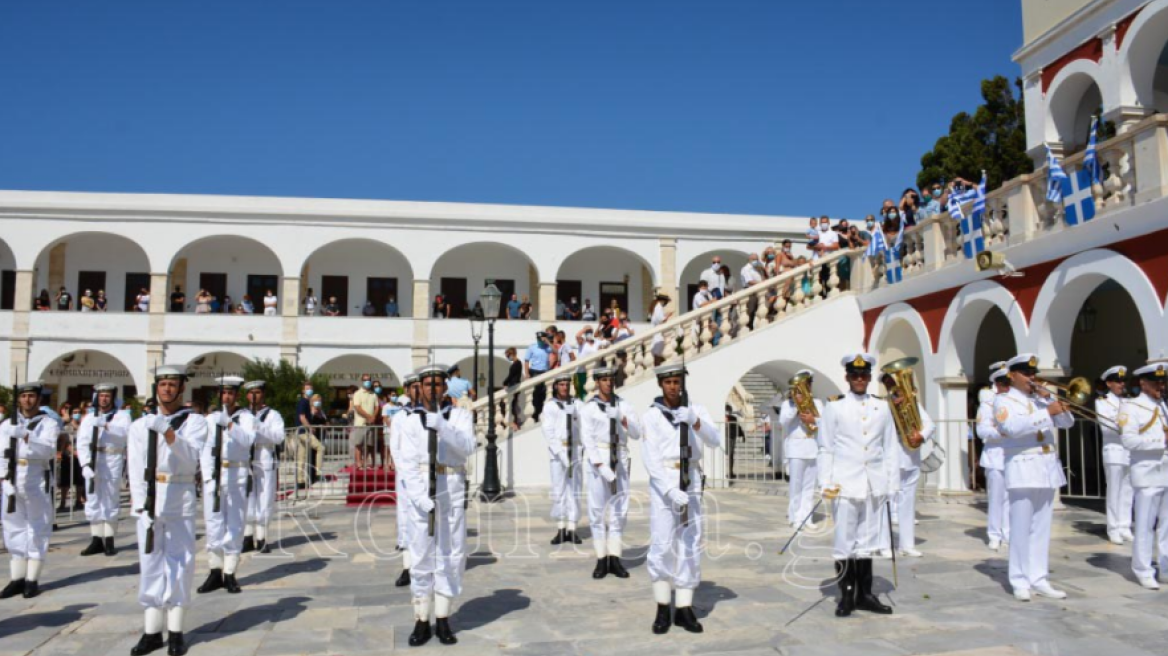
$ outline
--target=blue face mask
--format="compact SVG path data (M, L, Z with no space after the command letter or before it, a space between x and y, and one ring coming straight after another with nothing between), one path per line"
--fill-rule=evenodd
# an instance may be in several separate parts
M374 389L375 393L379 394L382 392L382 388L379 386L375 388Z
M318 408L321 407L322 402L320 401L314 401L313 404L313 406Z
M313 391L310 387L304 391L304 396L306 397L310 397L313 395Z
M366 389L370 389L372 385L371 381L363 381L363 387Z
M72 415L72 419L75 421L79 420L81 415L79 414L81 413L73 413Z

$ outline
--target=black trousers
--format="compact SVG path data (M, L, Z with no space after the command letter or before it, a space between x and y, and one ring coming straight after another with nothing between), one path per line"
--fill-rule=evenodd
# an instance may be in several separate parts
M546 385L540 384L533 389L533 396L534 420L539 420L546 397ZM534 369L530 369L530 376L534 378L547 372L545 371L538 371Z

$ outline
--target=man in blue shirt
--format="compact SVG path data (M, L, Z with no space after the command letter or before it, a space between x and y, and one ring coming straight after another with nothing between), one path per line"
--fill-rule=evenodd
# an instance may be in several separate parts
M521 304L518 299L517 294L512 294L511 300L507 303L507 319L520 319L520 310Z
M386 316L391 317L398 317L400 316L398 303L395 296L390 295L385 306Z
M549 338L544 332L536 332L537 341L528 347L524 355L524 367L526 378L536 377L546 372L549 367L549 360L551 349ZM546 394L546 385L539 385L533 391L534 420L538 421L541 414Z
M460 376L460 367L456 364L448 369L447 395L454 401L455 405L460 405L459 400L465 397L473 398L473 394L470 382Z

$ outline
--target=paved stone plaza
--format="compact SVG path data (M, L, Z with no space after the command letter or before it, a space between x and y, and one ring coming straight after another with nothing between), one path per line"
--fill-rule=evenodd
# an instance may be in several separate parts
M825 521L818 535L800 542L791 556L775 555L791 531L780 522L785 497L719 490L707 493L709 554L695 602L706 633L694 636L674 627L666 637L654 637L649 629L654 609L643 557L648 533L645 498L633 501L627 536L630 579L593 581L591 544L554 551L545 495L520 496L496 506L470 505L471 555L465 580L466 592L453 617L460 645L444 648L435 640L420 649L451 654L619 654L630 653L848 655L948 654L965 656L1110 654L1132 656L1164 654L1168 643L1168 592L1143 591L1129 573L1129 547L1115 547L1103 540L1100 514L1071 507L1056 514L1052 580L1070 593L1065 601L1015 602L1006 590L1005 553L993 554L984 547L983 509L963 503L924 502L919 506L922 559L899 561L900 588L886 595L897 609L891 618L864 614L837 620ZM401 563L392 551L395 528L393 508L362 512L326 504L315 511L319 519L282 522L285 553L245 557L241 570L242 595L198 595L187 622L192 654L276 656L286 654L376 654L405 649L412 618L408 590L391 586ZM123 521L121 552L116 558L76 556L89 539L86 526L61 520L40 598L0 601L0 654L127 654L140 633L136 552ZM890 561L877 561L877 589L889 593L892 577ZM207 574L205 555L200 551L196 585Z

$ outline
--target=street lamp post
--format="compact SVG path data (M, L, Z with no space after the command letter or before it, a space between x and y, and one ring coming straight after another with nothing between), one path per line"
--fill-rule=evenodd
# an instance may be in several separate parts
M476 308L470 319L474 349L473 375L471 379L474 392L476 399L478 392L479 362L479 344L482 337L485 316L480 308Z
M488 381L487 385L488 411L488 419L486 457L483 482L480 489L480 500L493 502L502 499L502 493L498 467L498 453L495 414L495 401L493 396L495 389L494 359L493 357L495 321L499 313L502 295L498 288L492 283L485 288L480 296L488 327Z

